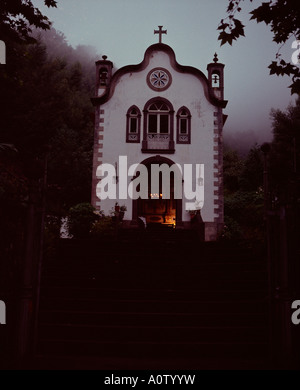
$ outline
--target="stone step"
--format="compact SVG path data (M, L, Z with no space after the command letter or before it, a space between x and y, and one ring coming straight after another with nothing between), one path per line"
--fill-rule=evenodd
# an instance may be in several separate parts
M252 292L248 294L253 299L243 299L241 295L228 294L228 296L221 295L215 296L209 293L204 294L195 301L180 300L176 301L172 300L147 300L143 299L127 300L102 299L98 297L94 297L94 299L81 298L75 299L60 297L56 298L42 297L41 302L41 309L45 311L47 310L72 311L76 310L80 311L99 312L132 312L149 313L153 312L172 313L217 313L221 314L225 313L265 313L267 308L267 301L254 300Z
M119 272L126 273L130 275L132 272L137 273L167 274L168 273L189 275L196 273L205 275L207 273L210 277L213 272L217 276L221 274L239 276L250 272L254 273L267 272L266 265L264 262L257 262L253 261L245 262L232 262L228 261L223 263L200 261L196 263L190 263L187 261L181 263L177 263L170 261L162 257L160 263L151 258L149 261L139 258L135 259L122 257L123 256L111 256L108 261L103 259L75 260L61 259L58 264L43 264L43 277L51 273L64 274L64 276L75 274L76 272L83 275L93 272L107 272L105 273Z
M54 340L40 339L38 354L43 355L47 354L48 356L60 354L64 356L90 356L112 358L116 360L124 358L128 359L135 358L145 361L152 359L172 358L173 359L190 359L201 360L209 358L220 358L225 359L238 358L239 360L252 359L266 359L268 355L268 350L266 342L260 343L247 342L235 343L230 342L218 343L197 343L193 341L189 343L179 342L170 343L166 342L136 342L134 343L125 341L121 342L103 342L72 340Z
M199 242L183 243L179 238L171 243L162 241L161 243L156 242L153 245L153 240L147 240L143 242L137 242L133 240L127 242L113 241L86 240L84 241L61 240L59 247L59 253L61 257L73 257L77 258L83 256L86 258L96 255L104 257L110 254L119 254L128 255L132 257L139 255L143 257L161 252L165 254L172 253L178 260L182 255L184 260L188 258L206 258L210 259L215 258L220 261L225 260L226 262L229 258L233 258L237 261L243 261L247 259L254 259L259 255L263 255L262 250L254 250L253 248L245 246L231 246L214 243L203 243Z
M189 370L244 370L260 370L273 369L273 366L264 355L255 357L255 359L246 357L244 358L240 356L233 358L215 356L209 357L206 356L193 358L188 356L180 357L172 357L166 358L156 355L152 358L144 358L139 357L135 358L127 357L120 358L112 357L107 358L99 356L65 356L54 354L50 356L37 355L33 361L26 361L26 365L25 369L54 370L110 370L144 370L153 372L156 370Z
M235 262L225 262L205 261L189 262L188 260L180 262L169 261L162 256L160 261L151 258L148 260L140 258L136 259L119 255L118 257L112 256L106 259L97 258L93 259L89 258L73 259L71 261L67 259L62 259L58 262L43 264L43 278L50 276L60 276L65 277L77 275L81 276L90 275L109 275L113 274L132 277L140 275L167 275L171 274L185 277L196 275L212 278L226 278L233 277L236 279L241 279L253 275L254 279L262 275L266 278L266 263L261 261Z
M195 359L216 358L263 359L267 356L268 333L267 277L265 261L260 252L254 253L251 248L235 247L212 243L199 243L193 238L191 232L185 233L185 239L179 239L180 234L174 230L162 232L158 238L156 231L135 239L126 236L124 241L66 240L60 242L59 253L55 260L44 262L43 268L39 323L38 353L42 356L86 356L118 359L127 358L147 360L160 358L173 359Z
M49 339L73 340L101 342L124 342L125 339L127 343L146 342L150 342L177 343L179 339L181 343L222 343L226 342L237 343L247 342L251 343L264 342L267 337L266 329L259 327L224 327L220 326L216 327L184 326L150 326L146 325L142 326L114 325L110 326L62 324L43 324L40 328L39 333L41 339Z
M266 313L262 312L258 313L249 312L215 313L199 313L155 312L146 313L140 312L96 312L83 311L49 310L47 311L41 311L39 315L39 320L41 324L47 323L80 325L81 324L89 324L105 326L114 326L115 324L127 326L133 326L146 324L149 326L167 326L171 327L176 326L192 326L197 325L203 327L211 326L215 327L219 325L223 327L249 327L250 325L255 327L266 326L268 318Z
M128 297L137 297L147 299L157 296L160 299L166 296L170 299L177 296L185 297L193 295L198 296L209 293L216 294L238 293L240 294L252 292L256 295L263 292L264 296L267 293L265 280L239 280L235 281L232 279L216 280L212 281L208 279L199 279L195 280L191 277L183 279L184 280L170 276L168 278L160 276L150 277L145 278L141 277L133 283L132 279L125 278L121 280L116 277L112 277L97 279L65 279L53 279L43 286L42 292L44 296L59 297L59 296L68 297L110 297L110 293L114 296L124 294Z
M106 253L99 250L99 252L94 252L92 256L87 253L78 253L74 254L70 253L64 255L60 254L55 260L49 261L43 266L61 266L66 265L81 264L85 262L90 265L102 263L110 264L115 262L129 266L134 266L144 265L146 266L155 265L159 266L160 264L168 266L182 266L187 265L196 266L199 264L215 264L221 266L227 264L235 264L238 266L242 266L242 264L250 263L256 265L265 264L265 260L260 257L244 256L242 259L240 255L235 256L221 255L190 254L186 251L180 252L180 250L173 252L169 251L152 253L149 250L147 253L130 251L129 253L122 251L111 250Z
M170 272L166 274L163 273L153 274L145 272L143 273L136 273L132 272L132 276L122 272L100 273L92 272L88 275L81 275L77 274L64 276L58 273L50 275L47 279L43 278L42 283L43 288L52 287L60 288L65 287L72 288L105 288L136 289L152 289L156 286L161 286L161 289L182 289L187 287L187 290L193 289L209 289L213 290L228 289L234 290L241 289L258 289L262 290L266 285L266 278L262 274L252 275L248 275L238 278L234 275L217 274L214 279L211 275L192 273L187 275L183 274L182 276Z

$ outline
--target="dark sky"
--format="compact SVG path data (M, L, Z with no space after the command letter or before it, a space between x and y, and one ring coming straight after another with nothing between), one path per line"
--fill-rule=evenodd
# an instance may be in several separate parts
M117 68L127 65L141 62L148 46L157 42L159 36L152 34L159 24L169 31L162 41L172 47L180 64L193 66L201 69L206 75L206 65L213 60L213 54L217 51L219 61L225 64L225 98L229 101L225 113L229 116L224 129L224 136L229 135L231 140L261 143L271 138L271 127L270 112L271 108L284 110L294 99L287 88L291 81L288 77L270 76L267 67L275 57L278 47L272 40L270 29L264 24L258 24L254 21L250 21L249 11L259 5L262 1L242 2L243 10L238 16L246 26L246 38L242 37L231 45L219 46L217 26L221 19L226 17L227 0L83 0L58 0L58 9L49 9L43 6L44 0L34 0L33 3L54 22L54 28L64 33L69 43L75 47L80 44L95 46L100 55L106 54ZM285 59L290 62L293 51L290 40L281 50Z

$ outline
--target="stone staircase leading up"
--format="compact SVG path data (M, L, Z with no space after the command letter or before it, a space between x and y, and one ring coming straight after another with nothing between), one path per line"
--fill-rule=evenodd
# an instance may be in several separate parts
M198 242L193 231L178 231L172 230L150 231L139 237L134 233L121 237L117 241L73 240L61 240L57 258L45 262L43 271L38 333L38 351L32 364L35 368L104 369L230 369L268 368L268 316L266 264L263 256L244 246Z

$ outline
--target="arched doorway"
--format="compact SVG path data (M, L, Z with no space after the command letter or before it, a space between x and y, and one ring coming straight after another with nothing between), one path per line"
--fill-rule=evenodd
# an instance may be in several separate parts
M175 185L174 180L178 180L181 175L179 169L171 159L158 155L153 157L148 158L141 162L148 170L148 199L141 199L133 200L133 220L137 221L140 216L148 226L156 226L177 227L182 225L182 199L176 199L175 192ZM151 192L151 166L155 164L161 166L162 164L166 164L174 169L175 173L171 172L169 177L170 179L170 195L165 199L163 195L163 191L162 174L160 174L158 190L154 193ZM182 179L176 184L182 186Z

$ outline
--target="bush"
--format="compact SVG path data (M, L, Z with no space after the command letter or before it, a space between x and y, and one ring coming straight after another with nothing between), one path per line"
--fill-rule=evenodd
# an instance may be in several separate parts
M92 237L97 238L114 238L116 234L116 229L117 227L116 222L112 217L108 216L103 216L96 222L95 222L91 230L91 233Z
M224 233L227 239L236 238L263 240L264 238L264 225L263 221L264 201L263 192L259 190L255 191L247 192L243 191L238 191L233 194L225 196L224 202L225 210L225 224L227 228Z
M232 218L227 216L225 216L224 227L222 232L219 238L221 240L226 240L224 241L231 240L240 240L242 237L242 231L240 226L239 223Z
M51 216L47 215L45 219L44 232L44 254L45 258L54 258L56 255L57 243L60 237L60 218L56 216Z
M86 238L89 234L93 224L97 220L98 216L95 212L95 208L89 203L80 203L70 209L68 215L68 228L71 235L75 238Z

